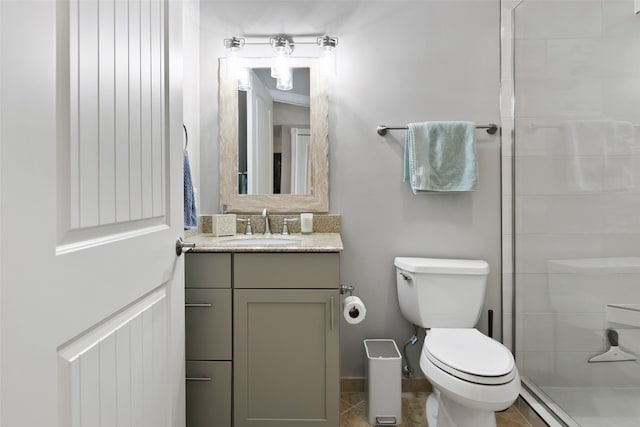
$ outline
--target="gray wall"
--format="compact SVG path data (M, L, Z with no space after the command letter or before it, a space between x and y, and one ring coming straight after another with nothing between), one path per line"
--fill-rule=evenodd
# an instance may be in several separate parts
M201 204L203 213L218 213L217 81L217 57L224 55L223 38L234 36L289 34L329 34L340 38L337 53L337 72L330 87L330 211L342 215L344 251L341 257L341 282L353 286L368 308L367 319L355 327L342 322L341 371L343 376L363 376L365 363L362 340L366 338L394 338L400 346L414 331L399 312L393 263L394 256L414 256L476 258L488 260L492 269L485 309L479 328L486 332L486 309L495 311L495 337L500 338L501 303L500 156L499 138L478 130L479 184L477 192L464 194L441 194L414 196L402 179L404 131L396 131L383 138L375 134L377 124L397 125L426 120L470 120L482 124L499 121L500 70L499 65L499 0L448 1L232 1L222 2L201 0Z

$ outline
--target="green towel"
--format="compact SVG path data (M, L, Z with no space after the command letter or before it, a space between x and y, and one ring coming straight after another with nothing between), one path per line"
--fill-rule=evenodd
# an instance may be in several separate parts
M477 182L477 166L475 142L475 124L471 122L425 122L409 124L406 136L404 158L405 163L404 180L409 182L414 194L426 192L475 191Z

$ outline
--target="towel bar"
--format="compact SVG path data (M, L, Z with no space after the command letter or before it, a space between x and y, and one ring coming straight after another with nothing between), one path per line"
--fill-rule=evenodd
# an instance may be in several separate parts
M379 125L377 128L377 133L382 136L386 135L388 130L405 130L409 128L405 126L403 127L391 127L384 125ZM491 123L487 125L476 125L476 129L486 129L487 133L491 135L495 134L499 128L497 124Z

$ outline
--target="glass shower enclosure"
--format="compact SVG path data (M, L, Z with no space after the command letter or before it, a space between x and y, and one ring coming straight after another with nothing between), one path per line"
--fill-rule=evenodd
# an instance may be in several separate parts
M640 243L640 15L635 15L634 0L524 0L513 9L514 59L514 139L513 152L515 340L516 361L525 387L548 407L564 425L586 427L640 427Z

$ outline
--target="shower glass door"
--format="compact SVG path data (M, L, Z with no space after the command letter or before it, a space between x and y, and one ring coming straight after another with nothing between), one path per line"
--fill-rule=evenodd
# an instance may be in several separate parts
M567 425L587 427L640 427L640 301L640 16L634 15L634 0L524 0L514 10L514 82L515 88L514 157L514 212L515 348L518 367L526 387L537 396Z

